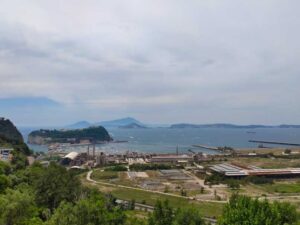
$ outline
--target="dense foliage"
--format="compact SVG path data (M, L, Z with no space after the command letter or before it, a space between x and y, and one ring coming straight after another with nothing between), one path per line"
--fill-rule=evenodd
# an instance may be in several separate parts
M206 224L202 218L202 217L197 209L193 208L189 208L188 206L185 208L175 210L174 208L169 205L168 201L160 202L159 200L156 204L154 211L151 215L148 220L148 225L204 225Z
M106 171L117 171L115 172L123 171L127 171L128 170L126 166L120 165L116 165L114 166L107 167L103 170Z
M78 176L73 172L52 162L47 168L42 167L39 163L35 163L31 166L26 166L25 168L17 169L7 163L0 162L0 224L11 225L119 225L201 225L206 224L197 208L193 208L186 206L180 209L173 208L167 201L163 202L157 202L153 213L149 214L149 218L143 220L127 217L125 210L134 209L134 201L130 202L126 208L117 205L114 197L110 195L106 196L96 190L83 187L80 182ZM223 214L219 221L219 225L288 225L292 225L296 220L296 209L287 203L276 203L272 204L267 201L254 200L248 197L234 195L226 206Z
M270 203L266 200L262 201L245 196L233 195L230 200L230 202L226 205L222 216L219 221L218 225L282 225L291 225L295 223L297 219L296 209L288 203L280 203L278 202Z
M6 119L4 119L0 118L0 137L5 138L9 140L15 141L18 142L23 142L23 138L21 134L13 124L10 120Z
M55 225L83 225L87 224L92 225L104 225L125 224L126 217L121 208L116 206L113 198L107 198L96 190L84 188L81 184L78 177L73 172L65 170L65 168L52 162L47 169L36 163L29 167L18 169L13 168L9 164L1 162L0 165L0 224L11 225Z
M172 169L174 166L170 164L133 164L129 166L129 169L133 171L137 171L154 170L159 170Z
M34 131L29 134L29 137L36 137L36 136L44 138L52 138L51 142L63 142L67 140L68 139L90 139L94 141L108 141L112 140L108 132L105 128L101 126L96 126L98 127L91 127L83 129L69 130L42 130Z

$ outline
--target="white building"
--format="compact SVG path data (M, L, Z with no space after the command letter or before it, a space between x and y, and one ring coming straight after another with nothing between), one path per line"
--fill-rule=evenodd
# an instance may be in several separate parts
M11 148L7 148L1 147L0 150L0 160L4 161L8 161L10 160L12 155L11 152L14 150Z

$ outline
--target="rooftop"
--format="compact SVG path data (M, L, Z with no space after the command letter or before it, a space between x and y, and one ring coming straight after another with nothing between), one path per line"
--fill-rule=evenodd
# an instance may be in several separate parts
M294 175L299 174L300 176L300 168L294 168L274 169L264 169L257 167L253 166L243 167L238 166L224 163L225 164L220 164L209 167L214 171L223 174L226 176L253 176L282 175Z

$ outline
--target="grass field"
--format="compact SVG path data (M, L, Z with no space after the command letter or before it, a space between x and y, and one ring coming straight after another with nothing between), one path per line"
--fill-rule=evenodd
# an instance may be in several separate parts
M224 204L222 203L201 202L197 201L190 200L178 197L173 196L169 196L161 194L147 192L145 191L125 189L119 188L115 188L111 193L116 197L125 200L130 200L134 199L137 203L142 203L154 206L157 201L158 200L165 201L163 200L168 200L171 205L176 208L191 206L193 206L199 209L199 210L203 215L213 217L217 217L221 215Z
M244 165L246 166L248 165L252 165L257 166L263 168L281 168L296 167L300 167L300 159L294 159L274 158L246 158L241 157L237 158L231 158L227 160L230 162L231 162Z
M92 179L96 180L97 181L106 181L111 179L115 179L118 178L118 172L112 171L103 171L95 170L92 174Z
M300 193L300 183L276 183L274 184L269 184L261 185L261 187L269 193Z
M168 200L173 207L175 208L191 206L199 209L200 213L205 216L218 218L221 214L224 206L224 203L207 202L203 202L181 198L182 197L169 196L161 194L148 192L140 190L135 190L127 189L116 187L91 183L86 180L84 175L80 175L83 184L92 187L97 188L103 193L111 193L117 198L124 200L134 200L138 203L142 203L154 206L158 199L162 201Z

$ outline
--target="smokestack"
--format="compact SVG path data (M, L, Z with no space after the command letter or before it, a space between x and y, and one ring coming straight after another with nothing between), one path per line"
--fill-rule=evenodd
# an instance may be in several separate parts
M93 146L93 160L95 157L95 143Z

